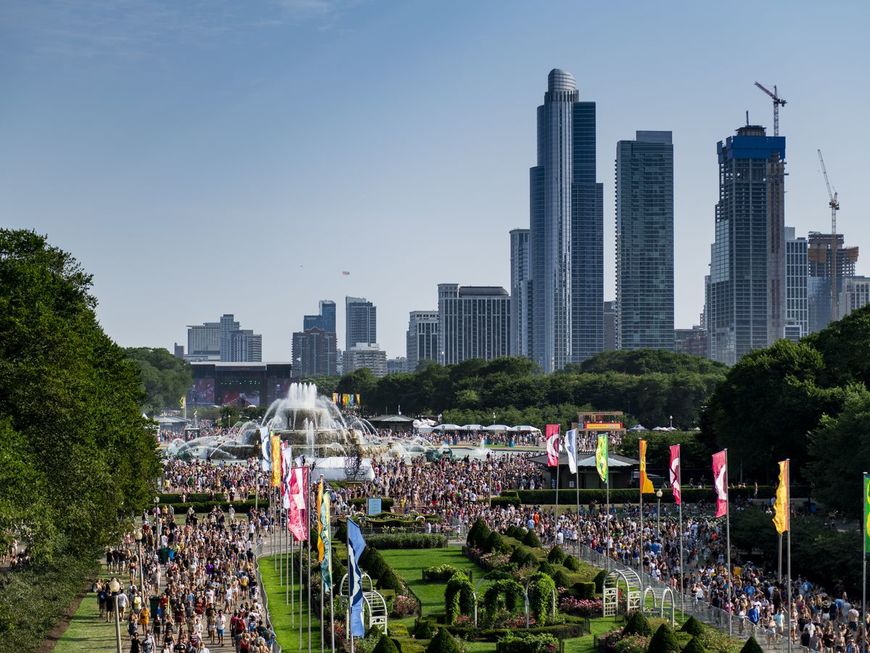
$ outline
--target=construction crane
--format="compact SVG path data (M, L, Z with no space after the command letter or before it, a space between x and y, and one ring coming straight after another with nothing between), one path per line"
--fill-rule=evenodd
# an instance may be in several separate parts
M774 136L779 136L779 106L786 106L786 101L778 95L777 87L775 84L772 92L767 88L758 82L756 80L755 85L772 99L773 103L774 129Z
M837 213L840 207L838 196L836 189L832 189L821 150L819 148L818 155L829 198L829 206L831 210L831 286L832 290L831 299L831 322L835 321L839 319L838 310L838 296L837 281L838 277L837 252L838 248L837 237Z

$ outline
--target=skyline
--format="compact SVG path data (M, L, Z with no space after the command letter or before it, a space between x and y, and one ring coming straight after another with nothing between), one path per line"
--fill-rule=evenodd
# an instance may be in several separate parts
M776 84L789 104L781 110L780 133L788 139L785 221L800 235L830 229L827 195L815 152L820 147L843 205L837 224L848 245L870 244L870 227L864 219L870 200L861 175L865 149L858 146L870 93L859 81L868 49L862 34L870 7L851 1L832 9L807 3L703 7L681 2L662 7L583 7L555 2L547 13L516 3L401 5L310 1L235 6L231 2L184 8L164 3L103 8L97 3L6 3L0 13L0 78L16 91L0 102L0 213L4 226L33 228L73 254L93 276L99 317L108 334L124 346L164 346L186 342L185 326L229 313L264 336L263 360L288 360L291 336L319 300L362 295L379 307L378 341L391 357L403 355L409 311L435 309L438 283L510 287L509 230L528 225L528 169L535 157L535 109L543 100L542 78L554 67L574 73L581 99L597 102L597 179L604 184L605 299L614 299L614 167L617 141L632 138L636 130L673 131L675 178L675 327L690 327L701 312L717 194L716 144L744 123L744 111L772 133L772 104L752 83ZM781 54L771 46L770 25L776 25ZM838 40L823 38L836 27ZM859 258L858 274L870 268Z

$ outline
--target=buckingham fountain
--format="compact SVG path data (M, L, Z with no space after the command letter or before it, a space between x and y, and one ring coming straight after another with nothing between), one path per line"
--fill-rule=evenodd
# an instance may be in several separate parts
M261 456L261 434L274 433L290 446L293 458L314 467L314 474L321 474L328 480L370 480L374 478L370 457L395 453L395 448L390 442L378 437L375 430L367 421L355 416L345 417L334 403L326 397L318 394L316 385L307 383L292 383L286 397L275 400L269 407L260 422L250 421L238 424L226 434L200 437L187 442L176 440L166 449L167 456L186 460L199 459L231 463Z

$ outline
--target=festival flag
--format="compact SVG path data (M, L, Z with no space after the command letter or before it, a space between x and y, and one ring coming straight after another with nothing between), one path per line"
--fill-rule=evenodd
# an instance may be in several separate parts
M864 510L863 514L864 518L864 547L863 547L865 558L869 552L870 554L870 474L864 473L863 477L864 491Z
M317 549L318 555L317 560L322 563L324 556L324 543L322 538L323 526L321 518L321 509L323 498L324 482L322 478L318 481L318 487L315 506L317 518L316 526L317 532Z
M726 515L728 508L728 488L727 465L727 450L723 450L712 455L712 463L714 482L714 488L717 496L716 505L716 517L720 517Z
M271 442L268 427L264 426L260 428L261 456L261 471L266 472L271 469Z
M549 467L556 467L558 466L560 446L559 443L559 424L547 424L545 428L547 458Z
M774 516L772 520L777 531L780 535L790 530L790 522L789 507L790 499L789 460L778 462L779 468L779 483L776 492L774 506Z
M282 479L281 485L282 503L284 509L289 511L290 505L290 482L292 474L292 447L288 444L282 441L281 446L281 457Z
M332 392L332 402L337 405L338 405L339 401L339 394L334 392L333 394Z
M297 542L308 541L308 517L306 507L306 499L309 471L308 467L295 467L291 469L290 492L290 502L288 518L288 528Z
M596 452L595 457L597 470L602 482L607 483L608 481L608 437L607 433L598 434Z
M355 404L355 395L353 394L349 394L348 397L348 406L352 408Z
M361 637L365 635L365 628L363 622L363 592L361 578L361 570L359 564L359 559L366 545L358 525L352 519L347 520L347 538L349 573L350 623L348 630L352 636Z
M571 429L566 432L565 441L565 448L567 453L569 470L571 474L577 474L577 429Z
M670 445L669 478L675 502L677 505L681 505L681 478L680 445Z
M180 405L181 409L185 409L186 407L186 395L182 395L180 399Z
M321 558L321 573L324 591L330 593L332 584L331 545L331 537L330 496L328 492L324 492L321 502L319 516L320 538L319 547L322 546L322 554L319 548L319 554Z
M648 477L646 469L646 458L647 442L643 439L639 439L640 477L640 490L641 494L650 493L654 493L655 491L652 481Z
M361 394L355 394L356 404L357 406L361 406L360 395Z
M278 435L272 434L271 437L271 451L272 487L280 487L281 481L281 440Z

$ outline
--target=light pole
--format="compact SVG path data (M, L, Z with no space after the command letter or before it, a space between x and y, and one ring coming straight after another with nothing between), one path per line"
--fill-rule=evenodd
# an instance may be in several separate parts
M142 530L137 528L134 534L134 537L137 543L137 550L139 561L139 577L140 582L139 586L141 599L143 607L145 603L144 582L144 561L142 551L142 543L143 535Z
M669 415L669 427L672 428L673 428L673 416L671 415Z
M122 653L121 636L118 606L118 594L121 588L120 584L117 579L113 578L109 584L109 590L111 594L111 600L114 601L115 624L116 644L116 653Z
M661 537L660 522L660 509L661 499L663 495L661 487L656 491L657 503L657 533L659 537Z

